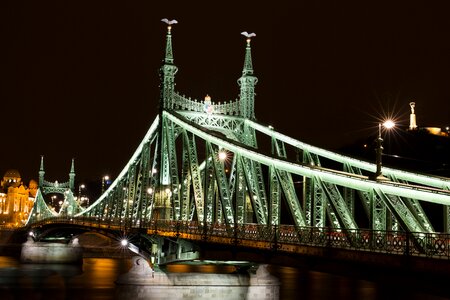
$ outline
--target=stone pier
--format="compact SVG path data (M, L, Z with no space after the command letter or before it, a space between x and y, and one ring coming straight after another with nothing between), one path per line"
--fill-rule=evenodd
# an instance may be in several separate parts
M249 272L246 274L224 274L202 273L166 273L158 269L154 271L143 257L133 257L133 265L129 272L120 276L116 282L118 286L117 292L120 299L123 297L134 299L208 299L220 300L239 299L278 300L280 283L278 279L270 274L267 270L267 265L260 265L255 273Z
M22 244L21 255L21 262L26 263L53 263L78 264L82 264L83 258L83 254L82 247L79 245L77 237L68 243L36 242L29 236L28 241Z

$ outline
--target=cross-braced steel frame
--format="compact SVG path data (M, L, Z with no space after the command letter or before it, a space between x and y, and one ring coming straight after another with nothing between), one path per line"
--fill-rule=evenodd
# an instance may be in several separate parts
M436 232L426 210L422 206L424 202L430 203L443 211L442 226L444 232L450 232L450 214L448 208L450 204L450 179L430 176L384 167L383 178L373 178L377 164L360 160L309 145L276 131L273 127L264 125L256 121L254 111L256 78L253 73L250 42L247 37L243 72L239 80L240 94L237 100L223 103L212 103L209 98L202 102L187 98L175 91L175 75L179 69L173 64L172 35L170 25L167 32L165 59L160 71L161 81L160 111L142 141L126 166L107 190L90 207L76 215L119 223L124 226L145 228L152 222L162 220L194 222L200 225L209 224L220 224L231 234L235 226L252 223L271 226L294 225L299 227L330 228L345 232L365 228L377 231L390 230L429 234Z

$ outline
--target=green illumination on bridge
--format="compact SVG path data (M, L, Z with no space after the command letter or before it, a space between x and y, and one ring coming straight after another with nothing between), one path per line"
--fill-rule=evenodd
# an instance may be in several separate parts
M99 226L116 226L122 230L147 229L149 233L158 221L184 228L170 228L168 235L176 233L187 238L195 233L195 240L204 240L206 230L214 231L218 239L227 239L230 243L237 240L236 227L251 231L254 225L263 235L265 227L271 231L286 227L288 237L301 239L300 232L329 229L336 233L342 233L353 247L355 236L361 239L360 233L366 229L372 232L408 232L415 238L436 234L435 229L421 205L422 200L438 205L447 213L441 221L445 232L449 232L450 179L437 177L383 167L384 180L371 180L377 168L375 163L360 160L307 144L278 132L272 127L257 122L255 116L255 88L258 81L253 68L250 43L251 34L246 34L244 67L238 82L240 90L237 99L221 103L209 99L196 100L184 96L175 90L175 79L178 69L174 64L172 45L172 24L168 24L164 62L160 69L161 83L160 111L129 161L106 191L86 209L72 214L76 219L98 222ZM40 190L28 224L58 217L45 204ZM271 143L271 153L261 149L262 138ZM367 228L362 228L356 215L363 217ZM287 155L293 151L298 154L295 159ZM358 200L362 205L355 205Z

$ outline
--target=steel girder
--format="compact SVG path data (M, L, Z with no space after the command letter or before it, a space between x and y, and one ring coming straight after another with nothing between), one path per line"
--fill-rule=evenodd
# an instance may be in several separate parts
M258 152L255 131L261 129L253 123L247 122L234 117L228 121L226 116L221 116L221 120L203 117L204 126L199 126L175 112L163 111L161 119L157 118L142 143L120 175L103 195L82 214L120 220L132 226L137 226L154 218L155 193L165 186L170 186L172 193L170 200L173 213L170 217L175 220L191 220L196 213L198 222L224 222L228 225L253 222L249 214L253 212L258 224L280 225L281 198L284 197L296 225L326 226L325 215L329 217L331 226L344 229L358 228L353 216L353 207L355 190L360 197L365 211L369 212L373 230L384 230L400 224L406 230L424 232L429 232L433 230L428 219L419 215L425 213L419 204L420 200L438 203L450 203L450 196L440 190L433 190L433 198L426 187L408 184L404 178L395 183L369 180L363 176L358 163L344 161L345 172L326 169L320 166L321 152L309 152L310 148L296 149L304 155L304 163L288 161L285 147L291 140L271 130L266 131L273 140L275 157L268 157ZM302 210L293 181L293 175L304 176L303 198L304 206ZM223 147L233 156L227 173L223 162L218 159L218 153ZM207 130L206 122L211 125L210 130L222 124L228 124L226 130L221 130L225 138ZM199 161L197 141L204 143L204 158ZM394 222L389 220L387 207L394 217ZM408 174L407 178L417 178ZM175 142L181 137L181 143ZM191 118L198 121L202 118Z
M270 186L269 190L270 194L269 203L269 220L271 225L280 225L281 205L282 187L275 166L269 166L269 178ZM289 207L293 216L297 214L291 210L294 209L298 209L298 215L294 219L296 224L306 224L305 217L301 210L301 207L298 199L294 199L290 198L288 201ZM286 158L287 157L285 148L283 143L271 137L272 154L282 158ZM292 193L286 193L286 195L292 195Z
M267 210L266 199L264 189L264 183L262 180L262 172L260 168L260 165L247 158L239 156L239 161L242 166L243 171L247 185L247 189L249 193L250 200L252 201L258 223L259 224L267 224Z
M419 227L421 232L433 232L434 230L419 202L415 199L390 195L383 192L376 193L375 190L372 196L366 192L359 192L364 207L366 211L369 206L371 214L371 222L373 230L391 230L395 231L400 229L397 225L402 224L403 229L408 230L412 228L417 229ZM386 201L382 200L391 199L394 205L388 206L393 208L387 211L386 208ZM349 167L348 170L357 174L361 174L361 169ZM408 217L404 217L403 222L399 222L397 216L407 212ZM396 209L401 212L399 214L393 213L392 209ZM405 207L401 207L395 204L402 202ZM391 180L398 182L398 180L394 176Z
M324 218L324 210L325 210L330 220L330 222L333 228L343 228L352 230L358 228L354 219L352 212L349 208L349 201L344 199L341 194L341 193L336 185L323 181L317 176L313 178L317 191L314 195L318 195L318 199L314 199L314 210L318 210L314 216L316 217L315 222L321 224L321 227L325 226L323 218ZM312 154L307 151L303 151L308 162L315 165L320 166L320 162L319 158L316 154Z
M210 154L211 159L209 159L212 163L213 168L217 187L220 194L220 201L221 206L218 206L224 211L224 218L227 225L234 224L234 214L228 185L228 181L225 172L223 163L219 160L219 149L213 149L212 143L207 142L208 151ZM218 217L217 219L219 220L222 218ZM217 210L220 211L220 209Z
M137 188L136 196L137 200L133 208L132 214L134 217L133 227L138 227L142 225L143 219L143 215L145 216L144 208L146 203L149 196L148 190L149 186L149 180L152 172L150 168L151 164L151 144L149 140L148 142L144 144L140 161L139 173L138 177Z
M270 225L280 225L281 205L281 197L282 191L281 186L276 170L275 166L270 166L269 171L270 188L269 191L270 195L269 199L269 209L268 214ZM301 222L301 217L299 217L296 222L299 223ZM303 222L306 223L304 216L303 218Z
M75 199L74 195L70 189L69 189L64 192L64 200L58 213L58 215L63 216L73 216L83 211L84 210Z
M192 179L193 195L194 198L190 207L194 206L197 211L197 221L202 225L204 221L204 195L202 187L202 178L201 173L198 162L195 138L191 133L184 131L183 134L184 141L184 145L188 154L189 169L190 173L186 172L187 177L183 179L183 184L185 180L187 185L190 179ZM190 220L192 220L192 216L194 212L193 208L190 216Z
M271 200L272 204L271 209L276 212L272 217L272 222L278 222L274 225L279 225L279 222L281 191L283 191L296 226L306 226L306 219L295 190L293 179L291 174L284 171L277 170L275 166L270 166L270 179L271 185L270 189L272 198ZM283 143L273 138L272 139L272 149L275 150L277 156L284 159L287 157L285 148Z
M416 221L413 214L410 211L400 197L395 196L384 193L378 189L375 189L375 192L381 199L389 209L391 213L395 216L396 221L399 222L403 229L412 232L424 232L424 230ZM393 228L397 230L399 228ZM391 224L391 229L393 227Z
M365 188L361 189L361 186L358 187L351 184L351 182L346 182L342 181L339 185L345 186L345 187L358 190L361 190L365 192L370 192L370 188L368 189ZM392 185L388 184L390 183L380 182L375 182L374 181L374 186L379 185L383 186L385 188L390 192L394 191L391 188ZM415 190L419 190L422 188L418 186L414 186L416 187L411 187ZM247 152L246 154L250 156L254 155L253 154ZM414 195L420 197L420 192L416 194ZM323 179L321 175L321 180L325 180ZM407 193L401 193L404 194L409 194ZM397 187L395 188L399 187L401 186L395 186ZM349 177L350 181L352 180ZM371 180L370 183L373 183ZM368 182L369 184L369 180L367 180ZM377 205L374 206L377 207ZM374 219L377 220L377 218ZM386 221L382 222L385 223L385 222ZM312 177L307 177L310 178Z
M364 191L358 191L358 194L361 200L364 210L366 214L369 219L370 228L374 230L379 230L383 231L387 230L387 214L388 216L387 208L385 204L382 200L380 196L372 190L368 192ZM362 176L362 173L360 169L356 167L348 166L348 172Z
M232 159L236 159L237 163L233 165L230 178L227 182L233 190L228 192L230 200L236 194L236 211L239 211L236 217L237 223L244 219L246 214L245 209L245 190L247 190L253 207L255 210L257 220L263 224L267 224L267 199L264 184L264 178L260 165L250 160L242 159L237 155ZM206 128L217 130L229 138L242 142L256 148L256 139L254 130L250 128L243 129L243 119L237 117L218 115L211 116L203 113L187 112L181 112L182 115L191 121ZM242 189L244 177L247 189ZM238 168L243 170L243 174L235 172ZM235 183L236 179L241 183L236 186ZM234 187L238 187L238 192L235 191ZM221 189L223 194L224 189Z
M190 208L190 201L191 181L192 179L190 167L189 147L187 139L185 136L185 132L183 132L183 138L182 136L183 141L182 158L182 168L181 172L182 172L181 176L182 180L180 192L181 194L181 209L180 216L182 221L188 221L190 214L189 210Z
M336 185L331 184L326 182L323 182L320 178L316 178L316 182L320 184L325 191L328 196L327 200L329 204L332 208L332 212L335 214L331 218L331 222L336 222L333 227L338 229L339 224L342 224L343 229L344 228L353 230L358 228L355 221L348 208L346 202L340 193Z
M51 210L46 203L40 188L38 188L36 195L34 204L28 218L27 223L32 223L48 218L55 217L58 215L56 212Z
M180 188L179 179L177 160L177 155L176 151L175 142L177 136L174 124L167 119L163 118L164 129L163 134L163 141L167 148L165 150L162 156L163 157L163 161L162 165L168 166L168 176L164 176L164 180L168 180L167 184L171 187L170 190L169 197L171 201L172 210L172 214L171 218L174 220L181 220ZM167 159L169 161L164 161Z
M247 213L246 206L246 194L247 196L246 190L245 177L242 164L238 154L233 155L233 162L231 171L230 182L230 187L234 194L235 202L236 224L243 224L247 222L246 217Z
M177 111L181 115L198 125L206 128L220 132L227 136L229 138L238 141L241 137L243 130L243 126L244 122L243 119L235 116L217 115L211 115L203 113L195 112Z
M148 171L149 175L147 190L147 200L144 204L143 209L144 210L143 215L144 216L143 221L144 224L148 221L152 219L153 214L153 210L155 206L155 195L157 190L158 180L157 174L158 166L159 150L160 140L156 138L155 139L154 153L153 158L149 158L149 160L153 159L152 166Z
M136 217L132 215L134 205L137 201L136 197L136 189L138 174L138 163L137 163L133 165L132 164L129 175L128 184L125 190L126 194L124 198L125 203L124 204L124 210L125 214L124 220L128 223L132 223L133 219Z
M278 140L282 141L286 144L300 150L309 152L321 157L326 158L332 161L350 165L357 168L373 173L375 172L376 167L375 163L373 163L357 159L321 148L310 145L275 131L272 127L266 126L247 119L245 123L249 126L268 136L272 136ZM437 188L438 189L450 189L450 178L445 178L429 175L415 173L387 167L383 167L383 175L388 176L394 175L399 179L403 180L410 184L414 184Z
M344 200L346 201L348 209L349 209L351 215L355 216L355 190L352 189L347 187L343 187ZM344 169L344 172L353 173L352 168L350 165L346 164L343 165Z
M209 147L206 146L205 153L206 160L205 161L205 166L203 174L204 186L204 192L203 190L205 202L204 205L204 219L206 223L212 223L214 218L213 213L215 184L216 184L215 180L212 178L214 175L213 165L211 161L212 160Z
M322 185L315 179L318 177L304 177L305 185L305 197L306 207L310 220L307 221L309 225L321 228L326 226L327 205L327 201L325 192ZM317 155L316 155L304 150L303 153L303 163L314 166L320 166L320 162ZM330 219L331 224L339 224L336 219L334 213L328 211L328 215Z
M402 197L402 199L405 204L414 216L418 224L424 231L429 232L435 232L433 226L428 218L419 201L415 199ZM397 182L404 184L408 184L404 181L399 179L394 175L390 175L392 176L389 176L392 181Z
M264 177L260 163L246 158L240 155L239 157L244 167L243 168L250 194L250 200L251 200L256 214L257 222L260 224L267 224L268 220L268 206L265 187L264 182ZM254 129L244 124L243 130L243 134L238 134L238 135L243 143L253 148L257 149L257 141L255 131Z
M142 155L146 153L144 149L154 143L158 144L156 139L158 132L159 117L157 117L152 124L149 129L143 140L136 150L127 164L118 176L105 192L88 208L75 216L80 216L84 215L92 217L103 218L107 217L113 221L121 218L121 217L125 218L126 214L127 198L125 201L125 187L131 188L126 184L130 182L129 178L133 172L131 172L140 161ZM141 168L141 172L152 172L149 170L145 170ZM155 152L159 148L155 146ZM135 189L132 185L131 189Z

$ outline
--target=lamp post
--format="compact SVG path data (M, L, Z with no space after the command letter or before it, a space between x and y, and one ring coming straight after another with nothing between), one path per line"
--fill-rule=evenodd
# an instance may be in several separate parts
M79 186L78 197L79 203L81 204L82 193L82 189L86 188L85 187L85 186L84 184L80 184Z
M218 154L218 156L219 160L223 162L224 161L226 160L228 155L227 154L226 150L222 149L221 149Z
M78 204L81 205L84 199L83 200L82 190L83 190L87 187L83 184L80 184L78 187Z
M383 139L381 134L382 130L382 126L387 129L390 129L394 127L395 123L391 120L386 120L383 124L379 123L378 130L377 144L376 153L376 170L375 174L374 179L379 179L382 177L382 173L381 169L382 165L382 159L383 147L382 145Z
M106 188L106 184L109 179L109 177L110 176L106 175L102 177L102 189L101 193L103 194Z

